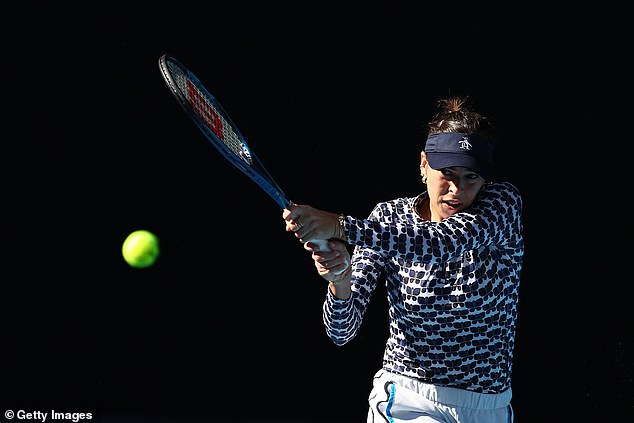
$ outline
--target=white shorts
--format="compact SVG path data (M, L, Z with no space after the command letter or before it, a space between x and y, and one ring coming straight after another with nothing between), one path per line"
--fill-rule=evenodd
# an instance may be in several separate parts
M372 390L369 397L369 409L366 423L395 423L399 422L416 423L513 423L513 412L510 403L512 395L511 389L499 394L483 394L450 387L441 387L421 382L415 379L391 373L382 369L377 372L374 378Z

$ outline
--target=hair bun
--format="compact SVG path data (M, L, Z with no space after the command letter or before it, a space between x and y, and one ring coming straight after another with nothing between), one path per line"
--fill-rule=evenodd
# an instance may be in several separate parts
M440 108L450 113L460 111L463 107L467 101L467 97L452 97L439 100L439 104Z
M428 124L428 131L429 135L446 132L454 132L472 134L476 134L490 138L492 135L492 124L488 118L474 111L470 102L470 97L466 96L450 96L437 100L438 111Z

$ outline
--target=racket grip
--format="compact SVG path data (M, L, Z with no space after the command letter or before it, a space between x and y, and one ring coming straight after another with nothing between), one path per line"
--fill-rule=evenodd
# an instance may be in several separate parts
M320 251L328 252L332 250L328 247L328 240L318 239L315 239L307 241L318 246L319 251ZM334 274L338 275L344 272L347 268L347 267L342 270L338 271L333 271Z
M307 241L318 246L319 251L329 252L331 250L328 246L328 240L318 239L315 239Z

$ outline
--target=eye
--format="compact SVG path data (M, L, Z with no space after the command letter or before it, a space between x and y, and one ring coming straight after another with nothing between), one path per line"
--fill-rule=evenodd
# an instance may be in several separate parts
M476 173L469 173L466 177L471 180L476 180L480 178L480 177L481 176Z

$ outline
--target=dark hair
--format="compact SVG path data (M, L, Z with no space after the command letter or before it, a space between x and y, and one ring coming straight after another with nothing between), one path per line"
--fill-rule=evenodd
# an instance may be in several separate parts
M437 105L439 110L428 124L428 135L450 132L456 132L479 135L487 139L493 145L493 125L489 118L474 111L467 96L459 96L439 99Z

